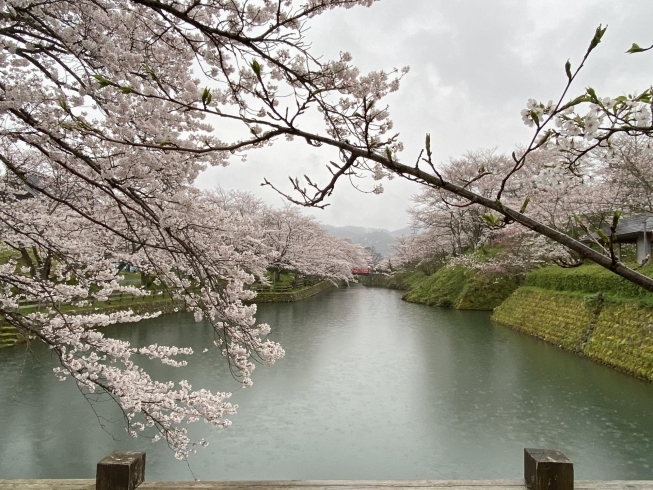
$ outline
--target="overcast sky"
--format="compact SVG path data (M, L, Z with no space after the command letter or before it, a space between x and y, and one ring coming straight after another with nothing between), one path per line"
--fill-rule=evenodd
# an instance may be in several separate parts
M522 123L520 113L530 97L546 102L559 96L566 81L564 65L569 58L573 67L578 65L598 24L609 26L601 44L594 52L570 94L578 95L590 84L601 95L617 95L645 89L652 84L653 54L624 55L633 42L646 46L653 44L653 0L614 1L470 0L380 0L369 8L337 9L313 19L309 35L315 53L333 59L342 51L349 51L362 72L409 65L411 69L398 92L387 98L395 128L406 147L399 160L414 162L427 132L431 133L432 148L438 162L461 155L468 150L497 147L498 151L511 152L517 144L525 144L533 133ZM297 141L291 144L281 143L264 150L250 153L246 163L236 161L228 167L208 170L200 179L199 186L209 188L217 185L251 191L269 203L281 205L283 200L270 188L259 186L264 177L289 191L288 176L315 176L327 180L326 163L338 157L332 150L322 151ZM385 192L380 195L359 193L346 180L339 183L327 209L309 211L324 223L338 226L351 225L394 230L409 225L406 212L411 196L420 190L417 184L396 179L384 182ZM361 183L363 188L371 188L371 181Z

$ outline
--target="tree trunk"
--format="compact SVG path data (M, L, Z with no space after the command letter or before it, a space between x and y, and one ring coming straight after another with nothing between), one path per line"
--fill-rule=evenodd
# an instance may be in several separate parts
M46 280L49 278L51 270L52 262L52 256L51 252L48 252L46 257L42 265L41 272L41 278L42 280Z
M152 276L148 274L141 270L140 273L141 286L147 288L152 284L153 280Z
M31 276L34 277L36 276L36 268L33 261L32 260L27 251L24 247L21 247L20 250L22 260L24 261L27 267L29 267Z

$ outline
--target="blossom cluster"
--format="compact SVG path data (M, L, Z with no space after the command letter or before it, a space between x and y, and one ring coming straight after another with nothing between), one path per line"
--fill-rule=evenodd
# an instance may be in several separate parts
M621 133L626 133L631 136L649 135L653 127L651 108L651 91L620 96L615 98L607 97L599 98L591 87L585 95L579 97L567 104L555 107L551 100L546 104L529 99L527 106L521 113L525 124L532 127L537 126L538 130L546 130L543 137L550 146L560 150L566 159L574 162L590 149L601 146L608 147L611 136Z
M97 314L93 308L116 293L145 296L154 288L168 293L198 319L209 322L215 330L217 350L225 355L243 386L252 386L253 357L271 365L285 354L281 346L267 338L271 327L256 322L255 292L249 286L256 280L266 282L266 267L286 268L333 279L351 280L351 267L367 260L360 249L316 233L319 227L310 221L300 235L301 219L286 211L278 213L286 220L276 230L267 217L275 212L247 212L219 203L215 194L199 192L194 184L202 169L229 164L231 157L272 143L277 137L297 135L298 122L309 109L322 111L328 131L400 149L400 143L386 134L393 126L379 99L397 88L402 72L361 74L345 52L332 62L311 56L304 39L307 20L329 9L371 5L372 0L311 0L303 3L254 0L243 6L237 2L207 1L188 6L165 0L156 7L128 0L53 0L45 3L5 0L0 5L0 156L4 170L0 179L0 244L8 262L0 264L0 315L27 335L47 343L61 360L60 376L72 378L85 390L102 390L112 395L127 413L132 435L148 426L167 441L179 458L188 455L191 443L180 423L202 419L216 426L226 426L235 408L227 402L228 395L152 381L136 362L139 357L153 358L171 366L182 367L191 350L172 346L135 347L103 335L99 327L148 317L126 313ZM143 288L123 285L119 270L127 266L140 271ZM39 305L36 313L25 307L26 303ZM360 108L363 120L353 114Z

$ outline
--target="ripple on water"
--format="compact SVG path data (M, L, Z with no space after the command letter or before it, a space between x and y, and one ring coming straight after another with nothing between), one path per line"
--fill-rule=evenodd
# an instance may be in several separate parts
M235 391L232 400L241 406L231 428L218 431L200 423L189 427L193 437L209 439L211 445L190 459L194 473L202 480L256 479L397 479L520 478L523 447L561 448L575 463L576 476L581 479L653 479L651 464L653 429L653 386L578 357L537 340L490 323L488 313L437 309L405 303L394 290L355 288L329 291L297 304L261 304L258 319L273 325L272 338L282 343L288 355L273 367L257 366L254 388L242 391L230 377L223 359L213 350L201 353L213 337L207 324L195 324L189 315L177 314L145 322L108 328L106 334L141 344L153 343L192 346L197 353L184 371L143 361L157 379L188 379L196 386ZM0 478L93 478L95 463L115 448L148 451L147 480L186 480L192 478L185 463L176 461L164 444L126 438L119 414L110 402L96 404L101 423L71 382L60 383L50 372L55 363L47 349L37 345L27 357L23 348L0 350Z

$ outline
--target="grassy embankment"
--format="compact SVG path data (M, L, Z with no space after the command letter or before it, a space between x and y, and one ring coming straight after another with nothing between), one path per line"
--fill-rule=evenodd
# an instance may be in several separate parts
M518 289L494 311L493 320L542 339L579 354L642 378L653 381L653 294L646 291L618 277L597 265L587 265L573 269L564 269L553 266L536 270L528 275L523 286ZM644 274L653 277L653 265L640 269Z
M383 286L407 290L403 298L408 301L435 306L455 307L461 309L494 309L493 320L620 370L641 378L653 381L653 293L648 292L596 265L587 265L567 270L556 266L547 267L533 271L524 278L520 287L515 279L487 276L459 266L442 268L429 276L417 270L399 272L385 279ZM653 278L653 264L639 271Z
M497 274L479 273L474 270L460 266L454 267L442 267L428 276L420 270L406 270L396 272L390 276L384 276L363 280L364 285L380 286L408 291L402 297L405 301L433 306L472 310L491 310L503 302L518 286L518 279L511 277L503 277Z

